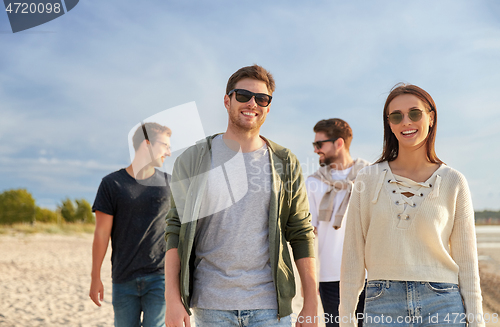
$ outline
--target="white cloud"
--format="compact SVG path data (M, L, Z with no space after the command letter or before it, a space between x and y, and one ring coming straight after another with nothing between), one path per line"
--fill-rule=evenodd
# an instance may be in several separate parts
M258 2L242 15L241 4L227 1L216 4L203 2L189 3L177 1L155 4L155 10L144 10L144 3L102 2L97 11L94 3L83 1L68 14L43 26L56 33L1 35L0 66L0 152L2 158L25 158L18 167L12 162L0 160L0 178L9 180L10 185L17 185L9 174L19 177L28 188L59 188L70 195L95 193L96 183L106 173L128 163L127 133L139 121L169 108L195 100L206 135L225 131L228 116L222 102L228 77L241 66L256 63L262 64L275 75L277 86L270 115L263 129L263 134L293 150L302 161L317 162L312 150L313 126L319 119L337 117L349 122L354 132L351 154L371 160L376 159L381 151L382 135L381 111L387 93L396 82L407 81L423 87L435 98L439 111L438 154L447 162L455 164L467 176L474 194L480 194L479 207L498 207L498 198L480 193L485 173L497 182L500 174L490 168L478 169L471 162L497 160L499 136L496 127L499 98L497 86L500 82L500 31L498 21L486 2L453 1L402 3L392 1L360 2L321 1L314 4L302 2ZM266 5L265 15L258 5Z

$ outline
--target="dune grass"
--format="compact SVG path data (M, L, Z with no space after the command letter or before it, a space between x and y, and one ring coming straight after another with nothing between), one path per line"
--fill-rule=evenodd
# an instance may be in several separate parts
M93 234L95 226L93 223L46 223L38 222L34 224L24 223L19 223L11 225L0 225L0 235L25 234L33 234L37 233L58 234L66 235L81 234Z

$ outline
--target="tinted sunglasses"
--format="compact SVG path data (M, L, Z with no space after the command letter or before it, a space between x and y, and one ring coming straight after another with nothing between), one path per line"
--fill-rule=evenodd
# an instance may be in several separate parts
M259 106L263 107L267 107L271 103L272 97L272 96L262 93L254 93L244 89L234 89L227 93L228 96L231 96L232 93L235 93L235 97L238 102L245 103L251 100L252 97L255 97L255 101Z
M322 144L326 142L334 142L339 138L334 138L336 139L331 139L316 141L312 143L315 149L320 150L322 148Z
M402 122L404 115L401 111L398 110L393 112L387 116L389 121L393 124L396 125ZM415 108L408 111L408 117L411 121L416 122L420 121L422 117L423 111L420 109Z

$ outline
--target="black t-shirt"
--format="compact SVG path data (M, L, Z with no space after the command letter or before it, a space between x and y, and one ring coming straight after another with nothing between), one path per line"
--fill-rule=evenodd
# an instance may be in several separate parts
M170 175L155 169L155 173L148 179L137 181L127 173L126 169L122 169L105 176L101 181L92 210L99 211L113 216L113 223L111 235L112 247L112 277L113 283L123 283L144 275L164 273L164 260L166 245L164 237L165 225L165 218L170 208Z

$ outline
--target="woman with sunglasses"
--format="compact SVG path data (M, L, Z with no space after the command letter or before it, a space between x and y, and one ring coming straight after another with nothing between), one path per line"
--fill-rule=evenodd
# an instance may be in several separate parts
M426 91L414 85L398 84L391 91L386 101L383 112L384 132L384 144L382 156L375 164L362 170L357 177L346 218L346 231L341 272L341 292L340 315L342 326L355 326L354 314L358 296L363 287L366 268L368 275L363 326L426 326L430 325L453 326L484 326L480 287L473 211L470 194L466 179L457 171L445 165L437 156L434 149L437 119L436 107L433 99Z

